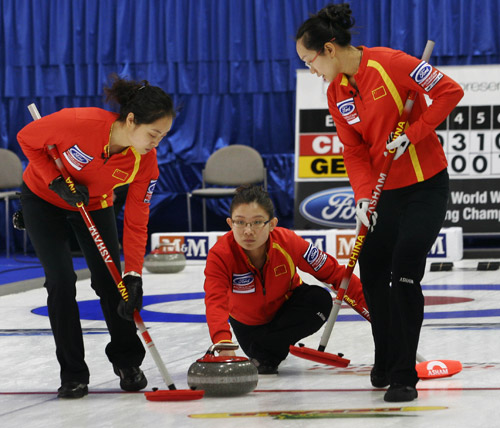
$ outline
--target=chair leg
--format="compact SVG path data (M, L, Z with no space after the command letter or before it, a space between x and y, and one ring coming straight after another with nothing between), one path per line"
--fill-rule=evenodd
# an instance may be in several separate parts
M4 198L5 202L5 232L6 252L6 257L9 258L10 256L10 236L9 219L10 215L9 214L9 198L8 196Z
M191 209L191 205L190 201L191 201L192 194L188 192L187 195L187 206L188 224L188 231L191 232L192 232L192 224Z
M206 209L206 199L204 198L202 199L203 215L203 231L206 232L207 230L207 226Z

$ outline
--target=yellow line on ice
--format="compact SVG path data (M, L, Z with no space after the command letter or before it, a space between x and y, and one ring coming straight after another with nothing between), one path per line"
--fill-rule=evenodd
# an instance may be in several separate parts
M192 418L222 418L245 417L275 417L283 414L294 415L321 414L370 414L379 413L408 412L423 411L444 410L448 408L444 406L407 406L403 407L389 407L371 408L349 409L310 410L283 410L259 412L217 413L193 414L188 416Z

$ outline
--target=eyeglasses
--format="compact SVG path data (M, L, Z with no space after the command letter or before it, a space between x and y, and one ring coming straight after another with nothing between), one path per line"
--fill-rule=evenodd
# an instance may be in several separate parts
M243 229L249 226L252 230L261 229L271 221L271 219L266 221L260 220L255 220L251 222L247 222L242 220L235 220L231 219L233 226L239 229Z
M318 51L312 60L308 62L305 62L305 65L310 69L312 65L312 64L323 51L324 49L324 44L322 48L322 49ZM327 42L325 44L333 41L337 38L335 37L333 37Z

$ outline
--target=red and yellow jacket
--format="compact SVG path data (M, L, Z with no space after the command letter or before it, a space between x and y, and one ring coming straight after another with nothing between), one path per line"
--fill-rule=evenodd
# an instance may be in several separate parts
M370 198L383 165L385 147L389 134L395 130L409 91L415 89L418 93L410 118L410 126L404 131L412 144L404 155L392 164L390 173L385 184L385 190L405 187L432 177L447 167L445 154L434 131L446 118L463 96L463 91L460 85L430 65L403 52L385 48L371 48L363 47L363 53L358 72L353 76L356 82L357 90L349 83L347 76L339 74L329 86L327 93L330 112L336 125L339 138L344 146L344 161L351 185L355 194L355 199ZM423 94L432 99L432 103L428 108Z
M284 228L277 227L270 234L267 245L267 260L261 272L254 267L242 248L235 240L232 230L221 237L208 253L205 271L205 298L207 322L213 344L223 340L231 340L232 336L228 322L229 316L242 323L249 325L260 325L270 322L283 304L291 295L293 290L303 283L296 270L298 268L312 275L320 281L333 285L333 288L338 289L345 270L344 266L340 265L335 258L321 251L294 232ZM356 311L367 316L368 312L359 278L353 275L345 299Z
M29 162L23 176L25 183L37 196L58 207L74 211L78 209L69 205L48 187L50 182L61 174L47 153L46 145L55 145L66 168L76 182L88 187L90 200L87 207L89 211L101 209L112 206L113 190L117 186L129 184L125 212L123 243L125 259L125 272L132 271L141 272L147 239L147 225L149 217L149 204L159 173L155 149L142 156L131 147L117 154L109 156L109 138L112 125L119 115L98 108L69 108L46 116L29 124L20 131L17 137L20 145Z

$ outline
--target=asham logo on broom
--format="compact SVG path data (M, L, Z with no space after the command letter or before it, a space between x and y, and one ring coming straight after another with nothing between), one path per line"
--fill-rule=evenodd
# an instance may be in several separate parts
M311 195L303 200L299 208L300 214L305 218L313 223L329 227L346 228L354 228L356 224L355 219L355 204L353 192L350 187L340 187L319 192Z
M439 361L429 361L426 367L429 375L442 375L446 376L449 374L448 367L443 362Z
M97 247L102 257L106 263L112 263L112 259L96 227L95 226L91 226L90 228L89 226L89 231L96 244Z

